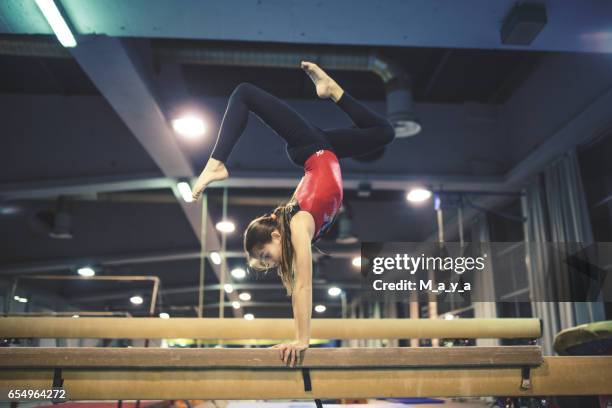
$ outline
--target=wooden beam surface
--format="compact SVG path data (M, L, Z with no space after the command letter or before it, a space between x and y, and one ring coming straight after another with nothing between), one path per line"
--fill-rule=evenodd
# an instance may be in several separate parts
M284 340L294 338L295 330L293 319L255 319L250 321L238 318L215 319L211 318L109 318L83 317L78 319L63 317L0 317L0 338L123 338L136 339L147 338L151 339L168 338L215 339L255 339L260 338ZM470 319L442 320L432 319L330 319L312 319L311 328L311 337L323 339L397 339L420 338L537 338L541 336L540 321L532 318Z
M16 347L14 348L0 348L0 368L51 368L55 367L70 368L153 368L157 367L178 368L278 368L286 366L280 359L278 349L213 349L119 348L44 348ZM499 347L406 348L402 347L386 348L310 348L303 353L299 363L300 367L321 368L356 367L454 367L487 366L535 366L542 363L541 347L533 346L505 346Z
M165 368L136 370L107 369L103 370L66 369L61 372L70 399L82 400L117 399L274 399L432 397L522 396L583 395L612 395L612 356L585 357L545 357L542 365L531 370L532 388L528 390L521 390L521 369L485 367L473 368L366 368L311 369L312 392L305 392L301 370L257 369L169 369ZM0 389L49 389L54 377L54 369L2 369L0 373Z

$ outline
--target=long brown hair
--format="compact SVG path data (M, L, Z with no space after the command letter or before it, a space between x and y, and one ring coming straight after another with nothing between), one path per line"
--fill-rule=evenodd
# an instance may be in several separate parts
M294 283L293 258L294 253L291 241L291 236L290 223L295 203L292 198L287 204L276 207L270 214L266 214L255 219L249 224L244 234L244 248L247 254L247 259L249 267L258 271L266 271L270 267L264 263L255 255L255 251L272 240L272 233L275 229L279 231L281 238L281 256L279 264L277 268L277 272L287 292L287 296L291 296L293 291Z

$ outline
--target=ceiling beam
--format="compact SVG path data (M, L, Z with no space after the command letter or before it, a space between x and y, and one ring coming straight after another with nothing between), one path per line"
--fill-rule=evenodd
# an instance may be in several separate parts
M4 200L11 200L56 197L60 195L94 195L98 193L121 192L160 189L175 189L178 179L171 177L161 177L157 175L136 174L107 177L87 177L75 179L66 179L30 182L6 183L0 184L0 197ZM518 191L515 187L507 185L502 177L485 177L422 175L403 176L395 174L343 174L344 190L357 190L362 182L368 182L373 190L406 190L413 186L431 185L437 187L441 186L447 191L508 192L514 192ZM287 189L295 189L302 174L297 172L293 173L288 172L234 171L229 179L214 183L208 188L213 189L227 188L244 189L268 189L272 188Z
M194 173L189 160L181 150L164 116L162 107L156 96L154 79L148 45L148 40L125 40L96 35L79 37L79 46L71 49L71 53L81 67L100 91L103 96L158 166L166 178L194 177ZM203 246L214 251L221 246L209 214L202 214L199 202L188 203L181 199L173 187L178 201L197 239L201 239L202 216L205 217L206 239ZM221 269L211 263L218 278Z

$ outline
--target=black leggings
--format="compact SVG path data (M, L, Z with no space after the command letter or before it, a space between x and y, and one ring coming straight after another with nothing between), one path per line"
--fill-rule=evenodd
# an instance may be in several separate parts
M338 158L357 157L377 150L394 140L394 129L386 118L374 112L356 100L345 91L337 104L352 120L356 126L323 130L315 126L290 107L287 103L251 83L241 83L235 88L230 97L211 157L225 163L247 124L249 112L252 112L287 142L287 154L296 165L303 166L305 161L315 152L322 149L332 150Z

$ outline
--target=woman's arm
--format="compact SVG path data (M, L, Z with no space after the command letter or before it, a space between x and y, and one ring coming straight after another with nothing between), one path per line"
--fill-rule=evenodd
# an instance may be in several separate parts
M304 211L299 211L292 218L290 223L292 244L294 252L294 263L295 279L292 297L292 304L296 333L296 339L293 343L275 345L274 348L278 348L281 360L291 366L295 366L299 358L299 353L308 348L310 337L310 325L312 306L312 264L311 241L314 234L315 223L312 215Z
M310 324L312 309L312 261L311 242L314 231L314 219L308 212L300 211L291 219L291 236L294 255L295 286L293 290L292 299L293 312L296 329L296 340L303 345L308 345L310 338Z

